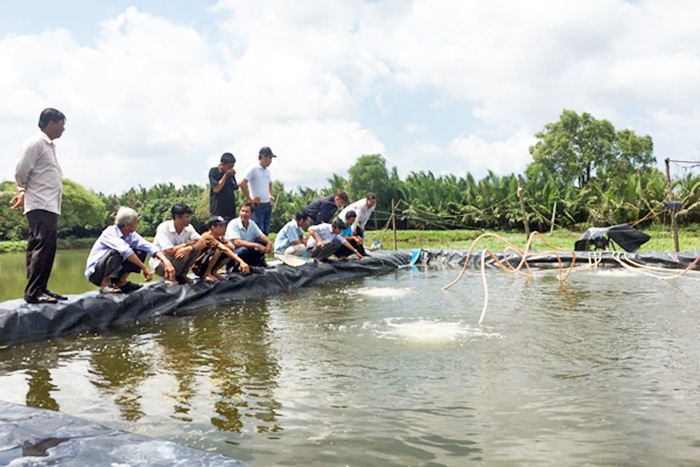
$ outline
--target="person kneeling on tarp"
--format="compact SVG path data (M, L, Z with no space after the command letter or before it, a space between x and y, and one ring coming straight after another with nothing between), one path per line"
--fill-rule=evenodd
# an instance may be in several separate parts
M274 252L289 255L302 256L306 251L306 247L304 235L304 229L309 225L309 215L306 211L302 210L295 213L295 218L289 222L280 230L275 239L274 246Z
M272 252L272 243L259 227L251 218L255 210L254 204L248 201L242 204L239 210L239 217L234 219L229 222L224 236L233 243L235 247L235 253L245 261L249 266L255 266L266 267L265 254Z
M128 274L142 271L146 281L150 281L153 276L152 272L144 263L147 254L158 258L163 262L164 278L174 280L175 271L169 260L151 243L147 241L136 232L139 224L138 213L133 209L126 207L120 207L115 217L115 224L105 228L93 246L88 257L85 275L90 282L100 287L101 293L129 293L142 287L127 281Z
M205 245L200 236L191 224L192 211L186 204L178 203L171 208L171 220L165 221L158 225L153 243L157 249L161 250L172 264L175 269L175 281L164 278L166 283L188 284L193 282L188 276L189 271ZM158 275L163 276L164 272L162 262L157 258L152 258L149 263L151 268Z
M362 236L353 234L353 225L357 217L355 211L348 211L345 215L345 224L346 226L340 235L347 240L348 243L358 251L359 251L362 256L368 256L364 248ZM344 258L350 256L353 252L346 245L341 245L335 254L339 258Z
M234 253L235 246L224 237L227 222L222 216L213 216L208 221L209 230L203 233L201 237L206 244L204 249L196 260L192 268L194 273L201 278L210 281L215 281L223 279L218 271L231 260L235 261L241 273L245 275L250 272L249 266L239 256Z
M345 239L340 234L345 227L345 223L341 219L337 219L331 224L324 223L314 226L310 226L308 230L311 236L307 244L308 250L311 257L321 261L327 260L332 255L342 246L346 247L360 259L362 259L362 254Z

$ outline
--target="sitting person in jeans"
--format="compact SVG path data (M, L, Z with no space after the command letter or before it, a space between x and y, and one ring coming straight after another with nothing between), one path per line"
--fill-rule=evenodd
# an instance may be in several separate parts
M344 221L337 219L331 224L324 223L314 226L310 226L308 230L311 236L307 244L308 251L310 256L320 261L326 260L338 250L341 246L345 246L361 260L362 256L345 238L339 235L345 227Z
M146 281L150 281L154 275L144 262L147 254L158 258L162 262L165 278L172 280L175 276L175 269L165 255L152 244L136 233L139 221L137 211L127 207L120 207L116 215L114 225L105 228L93 246L88 257L85 275L90 282L100 287L101 293L127 293L138 289L142 286L127 281L129 274L142 271Z
M217 281L224 278L217 272L231 260L235 261L242 274L247 274L250 272L249 267L239 256L234 253L235 246L224 237L227 222L222 216L214 216L208 222L209 230L203 233L201 238L207 244L196 260L192 268L194 273L201 278L208 281Z
M254 204L250 202L246 202L241 205L239 212L239 217L230 221L226 229L225 238L231 241L235 247L234 252L244 261L250 266L255 266L266 267L265 254L272 253L272 243L251 218L255 209Z

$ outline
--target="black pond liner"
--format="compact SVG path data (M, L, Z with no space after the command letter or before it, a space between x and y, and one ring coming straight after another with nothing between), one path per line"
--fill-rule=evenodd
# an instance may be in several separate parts
M590 262L599 262L600 267L621 267L620 263L614 258L631 261L640 265L682 270L687 268L700 255L700 251L691 251L674 253L656 252L638 253L616 252L577 251L573 253L564 251L557 251L557 255L553 254L545 254L538 256L539 252L530 252L527 259L528 265L532 267L550 268L559 266L559 259L565 267L570 265L575 257L576 265L586 265ZM420 264L447 264L463 266L467 256L468 251L440 250L422 250L419 259ZM516 268L522 257L514 252L492 251L493 255L501 262L507 262ZM469 267L480 267L482 251L481 249L474 249L469 260ZM488 265L494 265L495 261L488 253L484 262ZM693 267L693 270L700 270L700 262Z
M188 285L166 285L161 282L149 284L134 293L101 295L96 291L70 296L69 300L55 305L39 304L26 304L21 298L0 303L0 347L77 333L98 331L160 316L223 305L234 302L286 292L298 288L307 287L359 277L386 273L410 264L414 250L385 251L380 250L361 260L342 261L326 263L314 261L299 267L293 267L282 264L269 269L257 269L248 276L234 275L227 280L214 283L203 281ZM528 264L532 267L557 267L559 258L566 267L575 257L580 266L596 259L602 267L620 267L614 256L627 258L639 264L674 269L684 269L696 259L700 252L662 253L578 252L574 254L561 251L559 255L549 254L537 257L528 256ZM467 255L467 251L435 250L421 250L416 262L423 264L463 265ZM517 266L521 258L515 253L492 252L501 260ZM479 267L482 250L475 250L470 259L470 267ZM487 255L486 264L494 264L493 259Z
M234 302L286 292L296 288L307 287L359 277L390 272L410 263L413 250L385 251L380 250L361 260L340 261L326 263L313 261L299 267L293 267L282 264L271 268L257 268L248 276L234 275L226 280L217 282L199 281L190 285L167 285L161 282L148 284L138 291L128 294L100 294L96 291L70 296L68 300L54 304L27 304L21 299L0 302L0 347L26 342L42 340L69 334L98 331L160 316L223 305Z
M37 409L0 401L0 465L23 465L120 466L124 465L141 466L168 466L179 465L209 467L236 467L246 465L238 461L218 454L210 453L172 443L118 430L67 415L42 409Z

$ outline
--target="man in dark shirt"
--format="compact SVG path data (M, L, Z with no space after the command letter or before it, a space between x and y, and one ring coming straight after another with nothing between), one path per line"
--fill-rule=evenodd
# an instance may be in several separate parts
M211 168L209 172L210 196L210 211L212 216L220 216L224 218L226 222L237 216L235 192L239 188L235 176L236 172L234 168L236 160L233 154L227 152L222 155L218 167Z
M337 210L341 208L348 203L348 194L343 190L338 190L336 194L318 199L309 204L304 210L308 213L311 219L311 225L318 225L322 223L330 223Z

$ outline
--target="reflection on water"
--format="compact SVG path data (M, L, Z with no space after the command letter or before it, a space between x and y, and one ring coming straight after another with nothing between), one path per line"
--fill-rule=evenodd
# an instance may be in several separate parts
M50 290L65 294L77 294L96 289L83 275L89 250L59 250L56 256L48 286ZM26 280L25 253L8 253L0 255L0 297L0 301L4 301L23 297ZM132 278L138 281L140 276L133 274Z
M74 336L0 350L0 399L56 410L126 430L225 454L258 465L460 465L470 463L508 465L693 464L700 455L700 353L697 304L700 293L691 279L668 284L649 277L593 271L575 273L562 289L554 274L543 274L530 280L489 272L490 305L484 325L476 325L484 301L479 272L469 272L463 281L446 292L440 290L458 271L412 268L387 275L331 285L140 324L97 335Z

